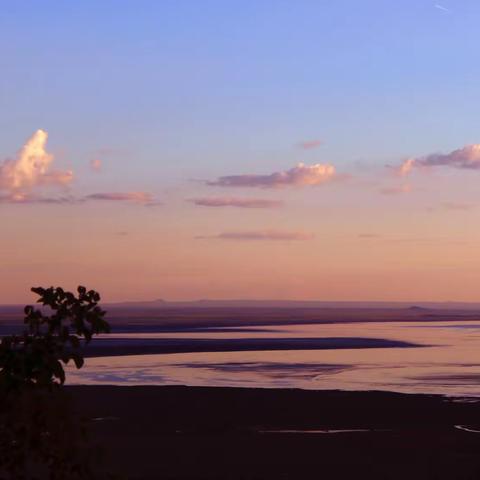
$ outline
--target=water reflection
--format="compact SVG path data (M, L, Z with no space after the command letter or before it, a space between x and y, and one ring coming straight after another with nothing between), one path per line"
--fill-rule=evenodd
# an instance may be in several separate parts
M154 355L136 355L88 359L84 370L70 372L71 383L140 385L147 384L175 384L212 386L289 387L309 389L390 390L402 392L435 393L463 396L480 396L480 325L448 322L423 323L372 323L276 326L271 329L228 329L175 333L178 338L238 339L259 338L318 338L322 337L386 339L424 345L424 348L389 348L361 349L213 352ZM115 335L119 339L146 339L172 337L172 333L157 333L140 332Z

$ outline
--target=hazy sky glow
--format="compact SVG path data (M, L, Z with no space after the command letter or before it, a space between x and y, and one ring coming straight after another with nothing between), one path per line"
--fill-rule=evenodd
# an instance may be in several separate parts
M30 285L58 285L72 287L80 283L99 290L106 300L147 299L247 298L341 300L446 300L479 301L480 267L480 119L480 64L477 60L480 4L477 0L386 2L382 0L294 1L84 1L7 2L0 16L0 287L0 303L28 302Z

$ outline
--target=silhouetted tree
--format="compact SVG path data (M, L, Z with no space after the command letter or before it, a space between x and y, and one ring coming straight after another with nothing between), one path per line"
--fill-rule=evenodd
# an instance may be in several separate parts
M77 296L60 288L31 288L39 296L37 303L42 304L43 308L25 307L25 329L22 334L3 337L0 341L0 479L33 479L48 478L52 480L76 478L94 478L87 457L91 455L85 442L83 423L75 415L67 395L61 387L65 381L64 365L72 361L78 369L84 364L83 349L92 339L94 335L109 332L110 328L104 317L106 312L99 307L100 295L96 292L79 286Z

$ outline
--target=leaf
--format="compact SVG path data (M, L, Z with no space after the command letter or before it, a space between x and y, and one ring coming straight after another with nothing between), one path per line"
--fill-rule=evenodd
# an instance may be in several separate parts
M78 354L72 354L71 357L73 360L75 364L77 369L81 369L84 364L84 360L82 356Z
M55 360L52 364L52 369L54 376L58 378L62 385L65 381L65 372L62 365L61 364L58 360Z

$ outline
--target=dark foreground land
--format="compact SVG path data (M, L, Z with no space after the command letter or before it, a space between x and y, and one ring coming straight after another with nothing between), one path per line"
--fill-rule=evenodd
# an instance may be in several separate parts
M68 388L80 410L89 420L92 438L105 448L104 467L121 474L130 479L348 479L355 478L384 479L480 479L480 434L470 430L480 430L480 403L455 401L438 396L396 394L392 393L181 387L132 387L82 386ZM338 432L332 430L360 430Z

